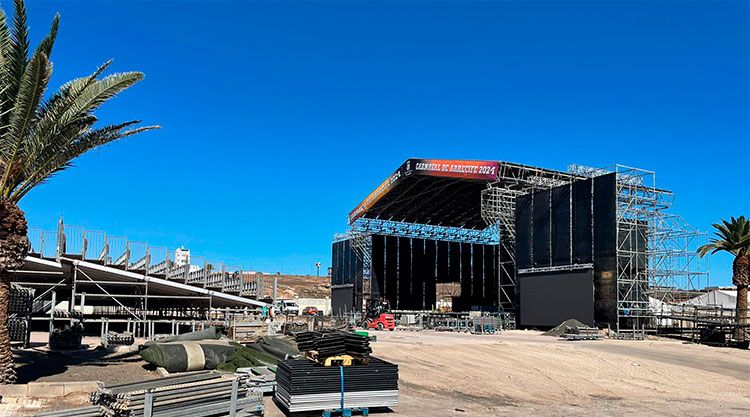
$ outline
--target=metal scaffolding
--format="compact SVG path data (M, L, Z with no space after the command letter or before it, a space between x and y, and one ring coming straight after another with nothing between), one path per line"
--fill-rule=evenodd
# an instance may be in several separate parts
M590 168L578 165L569 165L569 172L582 177L592 177L616 172L617 234L617 310L619 331L654 326L655 306L664 303L678 303L694 295L698 290L708 285L708 263L697 256L696 249L707 241L707 234L692 227L679 216L668 212L674 201L674 194L670 191L655 188L655 172L621 165L617 165L609 169Z
M151 339L158 330L171 325L172 333L189 324L193 328L198 324L224 319L234 314L246 314L266 304L256 300L258 293L257 274L219 262L212 262L196 256L178 256L166 248L138 242L77 226L65 225L61 218L55 233L30 228L28 235L30 250L23 267L13 271L14 283L39 290L32 303L32 320L50 320L50 332L58 321L82 320L88 322L102 322L102 330L111 323L116 327L125 327Z
M424 239L498 245L498 305L503 311L514 312L516 304L516 197L571 183L575 181L615 173L616 179L616 269L616 304L619 329L653 327L656 305L683 301L708 284L708 262L697 257L696 248L707 241L707 234L692 227L680 217L669 212L674 200L673 192L656 188L654 172L617 164L608 170L571 164L565 172L500 161L495 181L488 182L480 197L481 222L487 227L478 227L475 222L463 227L449 227L444 225L445 217L431 224L423 224L434 220L427 212L417 216L404 216L410 210L430 210L424 203L413 203L402 196L412 189L400 193L401 199L388 204L401 204L398 210L378 211L370 217L364 215L352 222L347 233L336 235L335 241L350 240L357 257L365 264L364 271L369 271L372 257L371 238L373 234ZM594 267L592 263L534 267L525 272L550 272ZM426 201L434 202L435 197L422 189ZM435 183L433 192L437 195L445 183ZM395 221L395 219L417 219L422 222ZM449 206L454 201L445 201L443 206ZM462 208L477 210L475 206Z
M515 203L518 196L568 183L576 177L568 173L517 164L502 163L499 170L497 181L490 183L482 193L481 200L481 214L489 229L495 231L500 249L507 256L498 258L498 263L501 274L509 279L499 282L498 306L504 311L515 312L516 267L515 242L516 237L515 214Z
M86 261L168 280L246 297L257 297L257 282L244 278L255 276L251 271L243 271L239 266L225 266L223 262L213 261L207 262L203 257L191 256L188 262L178 262L175 258L175 252L169 251L166 247L152 246L145 242L130 241L125 237L111 236L102 231L89 230L79 226L66 225L60 218L56 232L48 232L40 229L30 228L27 236L31 246L29 254L37 258L59 260L63 258Z

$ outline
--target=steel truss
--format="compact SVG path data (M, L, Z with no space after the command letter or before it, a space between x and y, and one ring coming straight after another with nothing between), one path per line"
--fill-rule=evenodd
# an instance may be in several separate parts
M675 200L672 192L655 188L655 172L616 164L611 170L569 165L569 172L578 176L591 177L616 172L617 208L617 301L618 331L654 326L655 304L682 302L708 283L708 264L697 256L696 249L707 241L707 234L692 227L679 216L667 212Z
M508 256L498 256L499 269L502 276L508 279L499 281L498 304L502 310L513 312L515 307L516 272L515 249L516 230L515 221L515 201L518 196L568 183L575 178L573 174L517 164L502 163L500 167L497 181L489 184L487 189L483 190L481 198L481 216L491 229L496 230L501 251Z

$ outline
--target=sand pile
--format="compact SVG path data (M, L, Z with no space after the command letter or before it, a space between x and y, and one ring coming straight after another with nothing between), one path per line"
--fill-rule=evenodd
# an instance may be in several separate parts
M588 327L587 325L575 319L569 319L564 321L560 324L552 329L542 334L544 335L558 337L566 333L566 328L584 327Z

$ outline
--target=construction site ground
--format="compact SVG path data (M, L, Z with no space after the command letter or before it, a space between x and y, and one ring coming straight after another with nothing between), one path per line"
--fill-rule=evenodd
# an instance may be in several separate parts
M400 404L389 416L456 416L663 415L667 416L704 415L750 416L750 351L730 348L716 348L667 339L635 341L618 340L566 341L531 331L509 331L493 335L480 335L427 331L372 332L379 339L372 344L374 355L398 364L400 372ZM136 355L129 357L113 357L90 353L89 361L79 356L49 356L38 349L33 349L32 363L21 365L33 368L54 365L55 371L36 376L43 381L101 380L107 384L157 377ZM266 417L278 417L283 415L267 397Z
M612 340L566 341L531 331L509 331L494 335L477 335L427 331L397 331L375 333L379 341L372 343L374 355L399 364L400 405L389 415L408 416L548 416L575 415L600 416L627 415L698 416L750 416L750 351L727 348L716 348L666 339L635 341ZM278 417L283 415L268 401L266 417Z

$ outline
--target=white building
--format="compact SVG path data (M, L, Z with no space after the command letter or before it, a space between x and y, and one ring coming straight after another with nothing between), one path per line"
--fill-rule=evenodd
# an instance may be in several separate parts
M715 289L700 295L686 302L685 304L706 307L714 307L735 308L737 299L737 290L724 289L720 288L721 289ZM748 294L748 300L750 300L750 294Z
M182 247L175 250L175 264L178 266L190 265L190 250L186 249L183 248L185 247Z

